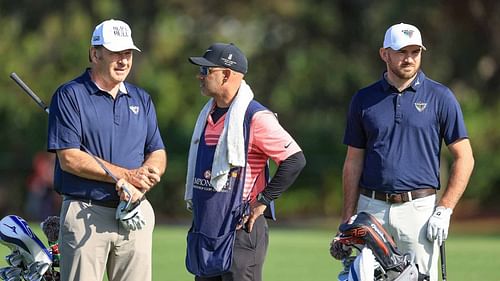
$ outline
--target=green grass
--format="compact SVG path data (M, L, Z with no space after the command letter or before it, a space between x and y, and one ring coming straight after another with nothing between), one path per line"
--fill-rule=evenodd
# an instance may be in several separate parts
M330 257L328 249L333 232L325 229L281 228L271 225L270 236L270 245L264 271L264 279L268 281L335 281L340 270L340 263ZM500 259L498 255L500 251L500 236L483 234L464 234L452 233L447 241L447 265L448 279L454 281L477 280L500 281ZM166 280L183 281L190 281L195 279L185 270L184 261L186 241L185 236L188 226L158 225L154 231L153 268L153 280L158 281ZM41 232L36 223L30 223L41 240L45 242L45 238ZM0 258L9 253L6 247L0 246ZM1 258L0 266L6 266L5 260Z

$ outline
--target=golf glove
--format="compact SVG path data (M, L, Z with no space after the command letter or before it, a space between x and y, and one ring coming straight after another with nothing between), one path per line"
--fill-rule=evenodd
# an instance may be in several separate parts
M448 235L448 231L452 212L453 212L451 208L446 208L442 206L437 206L433 214L430 218L428 222L427 233L427 238L431 241L438 240L438 245L442 245L442 242L446 240Z
M350 256L352 252L352 247L348 246L341 242L340 243L339 234L337 234L334 238L330 244L330 252L331 256L338 260L342 260Z
M119 220L123 227L128 230L139 230L143 228L146 224L146 223L141 212L140 205L140 200L136 204L129 202L121 201L116 210L116 219Z

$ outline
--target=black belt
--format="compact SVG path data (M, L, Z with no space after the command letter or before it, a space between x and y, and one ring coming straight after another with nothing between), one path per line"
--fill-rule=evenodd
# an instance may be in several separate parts
M368 189L360 187L360 194L367 196L371 198L387 202L388 203L403 203L412 201L413 199L417 199L425 197L436 194L436 189L432 188L422 188L414 190L409 192L397 193L386 193L378 191Z
M82 202L86 203L90 205L96 205L104 207L113 208L117 208L119 203L119 201L102 201L84 198L77 197L68 195L64 195L63 198L63 200L73 200Z

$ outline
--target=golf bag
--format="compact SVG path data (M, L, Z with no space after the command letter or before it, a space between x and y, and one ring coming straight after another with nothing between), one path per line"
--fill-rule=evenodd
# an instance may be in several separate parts
M54 253L54 248L47 249L42 242L31 229L25 220L18 216L13 215L9 215L0 220L0 242L12 250L11 254L7 255L5 258L9 266L0 268L0 280L15 281L54 281L59 280L59 272L55 271L54 256L59 253Z
M391 236L385 230L375 217L365 212L360 212L348 222L339 226L339 233L336 238L337 242L343 244L342 246L351 247L358 249L360 253L357 257L349 255L343 259L344 270L338 276L339 281L354 280L397 281L411 281L428 280L428 276L422 274L418 272L418 266L413 262L413 258L409 253L403 254L400 252ZM359 278L360 275L366 276L363 278Z

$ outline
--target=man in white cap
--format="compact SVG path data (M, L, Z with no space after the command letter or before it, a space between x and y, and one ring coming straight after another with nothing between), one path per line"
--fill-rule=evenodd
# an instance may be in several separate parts
M344 144L348 146L343 171L344 204L341 223L347 222L356 212L367 212L375 216L393 237L401 252L414 252L420 272L429 275L432 281L438 279L438 248L447 237L450 218L454 208L465 190L474 166L474 159L460 106L451 90L443 85L426 77L420 68L422 52L427 49L423 46L420 32L415 26L402 23L391 26L386 32L383 45L379 52L382 59L386 64L386 70L379 81L358 91L353 97L350 105L344 139ZM440 199L436 199L436 191L440 189L440 159L441 145L444 141L453 158L446 188Z
M151 280L152 272L151 266L152 234L155 221L154 212L144 194L159 182L166 168L166 153L158 127L154 105L148 92L125 81L132 67L133 51L141 51L133 43L130 27L124 22L117 20L106 20L97 26L93 32L89 54L90 67L83 74L59 87L53 95L50 107L48 134L48 150L57 154L55 169L55 189L64 196L61 211L59 246L61 257L61 280L102 280L105 270L110 281L123 280ZM118 207L120 202L131 199L132 204L127 208ZM124 184L129 193L124 192ZM115 185L117 178L120 183Z

